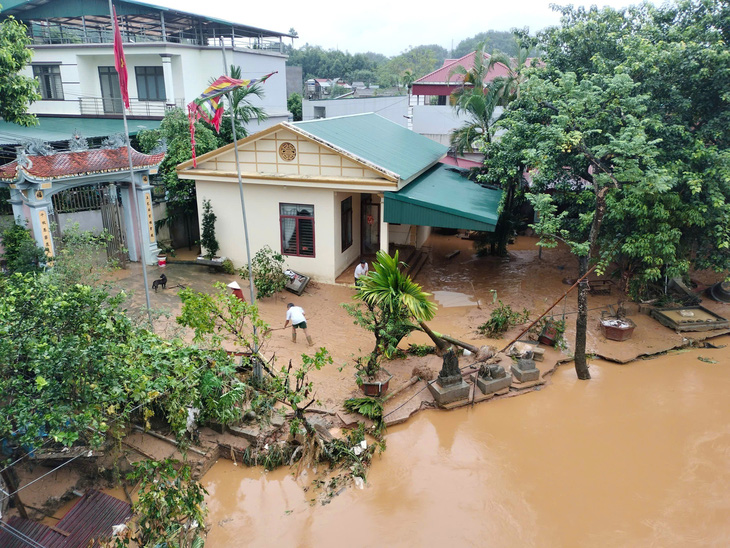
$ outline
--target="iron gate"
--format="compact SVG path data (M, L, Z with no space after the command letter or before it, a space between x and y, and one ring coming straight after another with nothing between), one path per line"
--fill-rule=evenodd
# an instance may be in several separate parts
M115 185L111 184L102 185L90 185L63 191L52 196L53 212L52 216L54 237L57 246L62 246L62 231L59 215L65 213L76 213L86 211L100 211L103 229L111 235L106 247L107 258L124 268L128 260L126 245L126 234L120 196Z

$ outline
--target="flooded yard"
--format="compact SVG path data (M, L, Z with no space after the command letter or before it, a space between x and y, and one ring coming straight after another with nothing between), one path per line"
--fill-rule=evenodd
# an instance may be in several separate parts
M348 489L326 506L310 502L317 494L303 490L307 479L295 480L287 467L268 474L221 459L205 477L212 527L208 539L210 546L235 546L245 539L248 546L506 546L726 546L730 544L730 402L730 352L726 349L693 349L623 365L596 361L591 367L592 381L577 381L571 365L561 366L541 391L450 412L428 411L387 432L387 451L375 460L364 490ZM730 344L730 337L722 337L715 344Z

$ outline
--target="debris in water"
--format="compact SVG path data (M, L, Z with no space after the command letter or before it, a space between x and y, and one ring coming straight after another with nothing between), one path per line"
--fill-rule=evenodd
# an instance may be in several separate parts
M718 363L717 361L710 358L704 357L699 355L697 359L703 362L711 364L715 364Z

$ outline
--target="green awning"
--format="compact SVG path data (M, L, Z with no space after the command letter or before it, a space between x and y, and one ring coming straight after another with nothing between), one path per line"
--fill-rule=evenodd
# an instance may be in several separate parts
M37 116L38 125L30 127L25 127L5 121L0 121L0 145L18 145L30 139L39 139L47 142L66 141L70 140L74 132L78 132L84 138L104 137L117 133L124 133L123 119L68 117L51 117ZM135 135L143 130L160 128L161 120L128 120L130 135Z
M399 191L385 193L384 220L391 223L493 232L498 221L498 210L502 194L501 190L488 189L467 179L451 167L443 164L438 164Z

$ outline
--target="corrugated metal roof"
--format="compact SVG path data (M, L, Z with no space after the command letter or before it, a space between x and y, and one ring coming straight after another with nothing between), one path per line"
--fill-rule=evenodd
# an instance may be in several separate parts
M107 538L111 536L113 525L126 523L132 515L131 507L127 502L91 489L82 497L53 529L40 523L15 517L8 519L9 528L0 525L0 548L26 548L30 545L20 537L24 535L46 548L86 548L91 540L95 541L93 546L98 547L98 539L102 537ZM68 534L63 534L57 531L63 531Z
M408 182L435 163L447 153L448 148L373 113L355 115L298 122L291 124L332 145L396 174L404 181Z
M404 188L397 192L385 192L384 221L392 223L494 232L498 218L498 210L502 194L501 190L487 189L467 179L452 168L443 164L438 164Z
M0 120L0 145L16 145L31 139L40 139L48 142L67 141L72 138L72 134L76 131L84 138L103 137L118 133L124 133L123 119L68 117L46 117L38 116L38 126L26 127ZM134 135L143 130L158 129L162 120L129 120L130 135Z
M83 15L90 16L109 16L108 0L86 0L82 2L70 0L61 1L39 0L4 0L0 3L3 7L3 15L13 15L19 19L33 19L79 17ZM270 36L293 37L291 34L268 30L191 12L183 11L173 8L135 0L115 0L115 7L119 16L128 15L140 15L163 12L170 14L177 14L227 26L234 26L252 36Z

